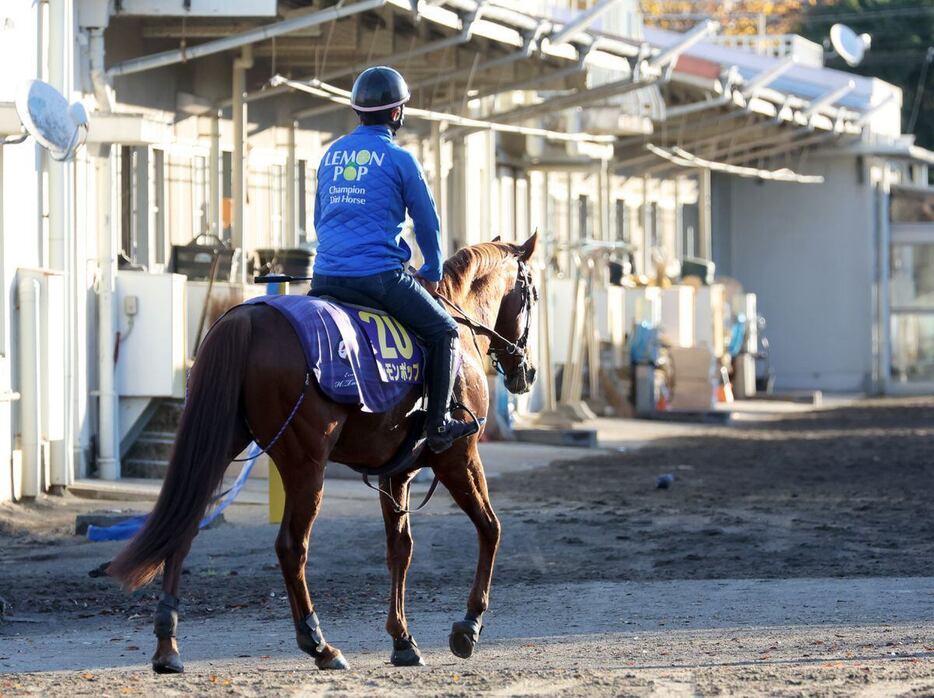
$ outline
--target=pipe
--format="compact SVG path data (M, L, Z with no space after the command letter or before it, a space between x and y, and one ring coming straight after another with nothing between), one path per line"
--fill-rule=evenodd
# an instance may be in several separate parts
M48 175L49 225L49 267L64 272L65 308L66 318L73 317L76 292L76 264L71 236L66 233L74 229L73 212L74 165L44 157ZM64 338L64 399L62 404L49 404L48 409L61 411L64 421L64 438L51 442L51 485L66 486L72 482L74 470L73 454L70 445L74 440L74 414L78 397L75 383L73 343L75 339L71 332L66 332ZM50 15L49 30L49 82L67 98L72 94L71 68L73 59L71 30L73 17L71 11L72 3L61 0L52 0L49 4Z
M720 27L718 22L711 20L706 20L697 24L690 30L682 35L679 41L647 61L649 66L656 69L676 62L680 55L685 52L711 34L716 33Z
M99 235L98 246L98 332L99 413L98 448L97 466L99 478L107 480L118 480L121 476L121 466L118 440L119 436L119 406L115 379L114 344L117 325L116 312L116 260L114 235L112 155L110 146L103 146L103 152L97 157L96 168L98 196Z
M620 0L601 0L588 9L580 13L555 33L549 37L549 41L554 44L559 44L564 42L571 38L581 30L588 28L591 24L615 5Z
M42 485L41 478L42 459L41 436L41 363L39 354L41 319L41 285L37 278L20 277L18 284L20 328L19 332L20 368L20 423L22 458L22 478L21 491L23 497L35 498L40 493Z
M104 28L88 28L89 42L90 75L98 110L108 113L113 111L115 101L109 72L105 70L105 51Z
M234 248L239 247L241 252L240 265L240 282L244 287L247 282L247 250L244 225L245 187L244 162L246 147L245 127L247 107L243 98L246 80L246 70L253 66L252 45L244 45L241 51L241 56L234 60L232 80L233 84L232 107L234 142L234 150L232 156L232 243Z
M382 8L387 0L364 0L347 6L336 5L326 9L270 24L227 37L183 49L177 49L128 60L113 66L106 72L111 77L136 73L188 61L192 59L243 47L282 35L316 26L368 11Z

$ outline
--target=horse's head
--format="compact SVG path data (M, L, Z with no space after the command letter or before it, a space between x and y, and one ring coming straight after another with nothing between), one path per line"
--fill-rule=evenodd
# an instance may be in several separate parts
M537 243L537 231L521 245L499 243L510 249L516 267L509 266L507 284L503 287L508 289L502 297L494 327L497 337L491 340L490 353L494 366L504 376L506 388L515 395L529 392L536 376L536 370L530 360L528 348L532 308L539 299L529 262L535 251Z

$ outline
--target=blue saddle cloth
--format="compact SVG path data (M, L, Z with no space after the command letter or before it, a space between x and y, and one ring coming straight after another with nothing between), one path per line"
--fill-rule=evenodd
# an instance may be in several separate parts
M248 299L247 304L265 304L278 310L289 322L299 338L308 366L314 373L321 389L330 399L341 403L362 405L362 410L375 413L387 411L399 403L412 388L422 382L424 367L423 352L412 334L394 318L379 310L337 303L328 299L294 295L272 295Z

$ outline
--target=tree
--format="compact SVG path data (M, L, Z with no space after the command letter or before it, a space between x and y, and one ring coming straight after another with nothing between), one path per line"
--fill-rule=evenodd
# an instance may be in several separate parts
M861 64L852 69L834 54L828 54L825 62L828 67L837 68L881 79L903 89L902 129L908 132L915 101L919 98L917 118L912 129L918 144L927 148L934 148L934 100L934 91L931 84L934 74L925 64L929 59L929 47L934 46L934 3L929 0L837 0L807 7L800 17L795 32L819 43L824 43L833 24L841 21L858 33L869 33L872 37L872 45Z
M776 34L789 33L809 0L729 0L725 1L707 0L642 0L639 7L647 24L677 31L685 31L702 19L709 18L720 22L723 34L738 35L759 34L760 19L765 19L769 33Z

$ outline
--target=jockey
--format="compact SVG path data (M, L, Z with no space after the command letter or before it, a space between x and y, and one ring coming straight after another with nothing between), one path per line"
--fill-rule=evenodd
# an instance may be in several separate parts
M411 97L404 78L393 68L380 66L367 69L357 77L352 90L352 105L362 124L330 145L318 168L314 223L318 240L312 285L312 292L327 290L340 299L342 289L350 296L366 298L371 305L385 310L420 337L427 351L428 410L427 423L427 445L435 454L444 451L460 438L476 433L480 425L452 419L448 412L455 380L458 339L457 323L431 295L436 293L443 273L439 214L420 167L413 155L393 142L393 136L403 124L404 105ZM416 240L425 262L414 276L405 271L412 252L402 237L406 210L413 221Z

